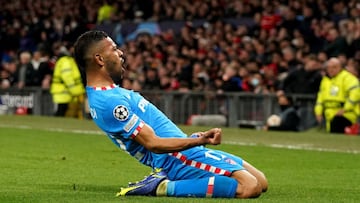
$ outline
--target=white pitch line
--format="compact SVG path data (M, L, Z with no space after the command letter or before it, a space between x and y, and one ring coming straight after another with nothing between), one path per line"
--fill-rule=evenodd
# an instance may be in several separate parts
M343 153L360 154L360 151L356 150L344 150L325 148L316 147L312 147L308 145L301 144L297 145L272 144L261 144L261 146L269 147L274 148L290 149L297 150L318 151L325 152L334 152ZM89 134L104 135L103 131L97 130L86 130L74 129L52 128L35 128L30 126L22 125L8 125L0 124L0 128L2 127L6 127L22 129L37 129L54 132L76 133L81 134ZM260 146L259 144L251 142L243 142L229 141L225 141L221 143L228 144L244 146Z
M327 148L313 147L306 145L300 144L302 145L293 145L275 144L261 144L261 146L269 147L274 148L290 149L297 150L317 151L324 152L334 152L343 153L360 154L360 151L356 150L345 150L333 149ZM245 146L260 146L259 144L248 142L250 143L242 142L229 141L225 141L221 143L229 144Z
M98 130L86 130L72 129L54 128L35 128L30 126L22 125L8 125L0 124L0 127L6 127L22 129L36 129L48 131L55 132L75 133L82 134L94 134L103 135L104 133L102 131Z
M69 129L53 128L46 128L45 130L56 132L68 132L72 133L85 134L94 134L103 135L104 133L102 131L98 130L87 130L71 129L73 130Z

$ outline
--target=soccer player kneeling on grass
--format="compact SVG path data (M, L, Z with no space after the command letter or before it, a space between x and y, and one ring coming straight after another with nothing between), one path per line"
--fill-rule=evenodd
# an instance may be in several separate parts
M222 130L216 127L205 132L194 133L190 138L184 133L158 109L138 93L120 87L114 84L111 75L124 75L126 65L124 54L104 31L87 31L79 37L75 45L75 56L77 64L86 71L87 86L86 88L91 115L94 121L116 145L135 158L141 163L153 168L153 173L141 181L129 184L127 188L122 188L118 195L150 195L154 196L193 197L254 198L267 190L268 184L263 173L241 158L222 151L205 148L205 144L217 145L221 143ZM154 170L158 168L162 170Z

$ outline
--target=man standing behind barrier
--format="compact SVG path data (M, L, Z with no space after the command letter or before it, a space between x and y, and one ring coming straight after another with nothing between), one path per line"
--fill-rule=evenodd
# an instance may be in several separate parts
M54 116L65 116L69 117L82 118L82 108L84 97L85 91L80 72L76 63L74 59L71 55L72 47L69 53L65 47L62 47L61 54L62 55L56 62L54 70L53 77L50 90L53 98L53 102L57 104L57 110Z
M138 183L130 183L127 188L122 188L118 195L142 195L184 197L211 197L244 198L257 197L267 190L267 181L263 173L241 158L225 152L204 147L205 144L218 145L221 141L222 131L218 128L214 128L205 132L194 133L190 138L183 132L158 109L138 93L115 85L110 75L123 75L125 71L125 58L124 54L107 34L101 31L89 31L80 36L75 45L75 55L76 61L80 67L85 69L87 85L86 89L91 115L94 121L116 145L132 156L141 163L154 169L154 173ZM125 164L123 167L129 170ZM155 170L161 167L161 171Z
M315 108L314 108L317 120L320 125L323 121L323 115L326 122L326 131L334 133L344 133L345 127L350 126L356 122L358 117L357 113L359 108L360 94L360 88L358 79L353 75L346 70L342 68L341 63L337 58L330 58L326 65L326 71L327 75L323 77L317 97Z

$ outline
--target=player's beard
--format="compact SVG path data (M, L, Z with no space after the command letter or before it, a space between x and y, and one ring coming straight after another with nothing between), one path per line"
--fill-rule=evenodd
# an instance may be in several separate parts
M106 63L106 67L109 67L108 72L109 70L109 75L112 77L124 79L123 78L126 71L127 64L125 58L126 57L120 57L120 60L113 60L109 61Z
M113 62L111 62L105 66L110 67L109 69L108 67L108 72L111 77L114 78L119 78L120 76L121 80L124 76L126 69L124 66L124 65L122 62L121 64Z

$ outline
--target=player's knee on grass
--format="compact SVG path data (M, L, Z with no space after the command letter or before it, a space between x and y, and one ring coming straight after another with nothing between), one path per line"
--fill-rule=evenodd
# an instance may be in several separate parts
M238 182L238 184L236 192L236 197L239 198L255 198L260 196L263 190L263 188L260 183L255 176L254 176L247 171L245 170L240 170L242 171L237 171L233 173L232 177L236 179Z
M258 178L258 180L261 186L262 190L262 192L266 192L268 189L268 182L266 177L264 173L260 172L260 178Z
M264 173L261 171L257 169L250 164L245 161L243 161L244 168L252 175L256 177L256 178L260 184L262 189L262 192L266 192L268 188L268 182L266 177Z
M236 195L237 198L256 198L260 196L262 192L262 189L260 185L256 182L252 182L248 183L242 184L239 183L237 188Z
M262 192L266 192L268 188L268 182L266 178L264 173L260 171L256 171L258 172L255 174L251 174L254 175L258 182L259 186L260 187Z

